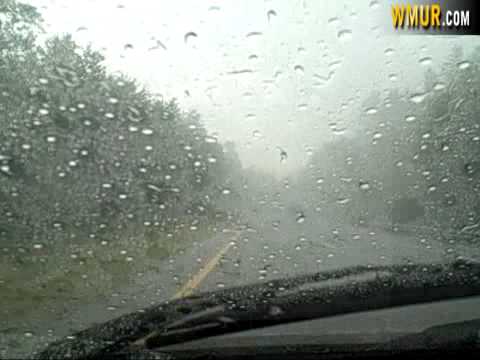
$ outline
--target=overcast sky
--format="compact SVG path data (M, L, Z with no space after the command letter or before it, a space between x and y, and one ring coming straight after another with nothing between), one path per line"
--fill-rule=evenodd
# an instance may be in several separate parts
M234 140L244 166L258 166L281 177L306 164L310 154L331 137L349 135L349 126L360 110L361 100L374 90L382 91L394 87L410 87L412 91L421 90L423 72L427 66L437 68L453 43L473 45L472 38L417 36L399 36L390 29L390 6L372 1L307 1L283 0L279 1L239 0L214 1L182 0L27 0L42 11L48 33L71 33L80 44L91 43L106 56L108 68L112 71L120 70L136 78L153 92L178 99L183 109L197 109L209 131L218 136L219 141ZM288 152L288 160L281 164L278 145ZM344 135L332 130L332 122L347 130ZM431 62L418 60L431 57Z

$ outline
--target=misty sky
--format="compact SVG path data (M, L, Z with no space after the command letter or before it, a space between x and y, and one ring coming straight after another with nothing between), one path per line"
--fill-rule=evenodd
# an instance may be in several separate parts
M38 6L45 20L47 33L71 33L81 45L90 43L105 55L109 70L126 72L155 93L177 98L183 109L197 109L210 133L218 136L219 141L234 140L245 168L253 165L282 176L306 164L310 155L325 141L337 136L348 136L351 123L359 120L362 101L372 90L382 91L395 87L405 87L421 92L423 73L428 65L437 69L453 44L474 45L471 38L428 36L400 36L390 30L390 5L367 1L295 1L291 0L271 1L118 0L27 0L30 4ZM281 163L278 146L285 148L289 157L285 163ZM431 61L419 61L429 57ZM337 129L345 129L343 135Z

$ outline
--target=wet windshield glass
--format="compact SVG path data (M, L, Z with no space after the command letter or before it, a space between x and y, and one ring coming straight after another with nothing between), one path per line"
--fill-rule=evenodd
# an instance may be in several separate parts
M480 94L480 40L467 36L397 35L391 27L390 7L375 1L350 2L284 1L185 1L165 2L141 0L2 0L0 10L0 357L19 356L29 349L88 326L166 300L206 291L356 265L382 265L444 262L462 257L479 258L480 249L476 241L480 230Z

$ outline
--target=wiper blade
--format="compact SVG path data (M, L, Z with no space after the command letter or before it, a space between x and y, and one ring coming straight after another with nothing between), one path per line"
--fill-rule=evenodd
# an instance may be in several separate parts
M432 264L381 266L360 266L305 275L212 292L177 300L148 308L141 313L124 316L95 328L78 333L73 339L67 339L53 344L40 354L41 359L58 358L67 353L71 359L100 359L110 354L126 351L146 351L201 338L293 322L350 313L480 295L480 262L460 260L450 264Z

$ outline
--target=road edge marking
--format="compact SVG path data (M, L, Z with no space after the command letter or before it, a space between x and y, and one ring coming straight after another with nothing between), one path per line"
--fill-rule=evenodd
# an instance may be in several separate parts
M220 260L226 253L234 244L233 242L229 242L221 248L219 252L215 256L209 260L205 266L200 269L187 283L183 285L181 289L173 296L172 300L178 299L184 297L191 295L195 289L196 289L212 270L216 267Z

